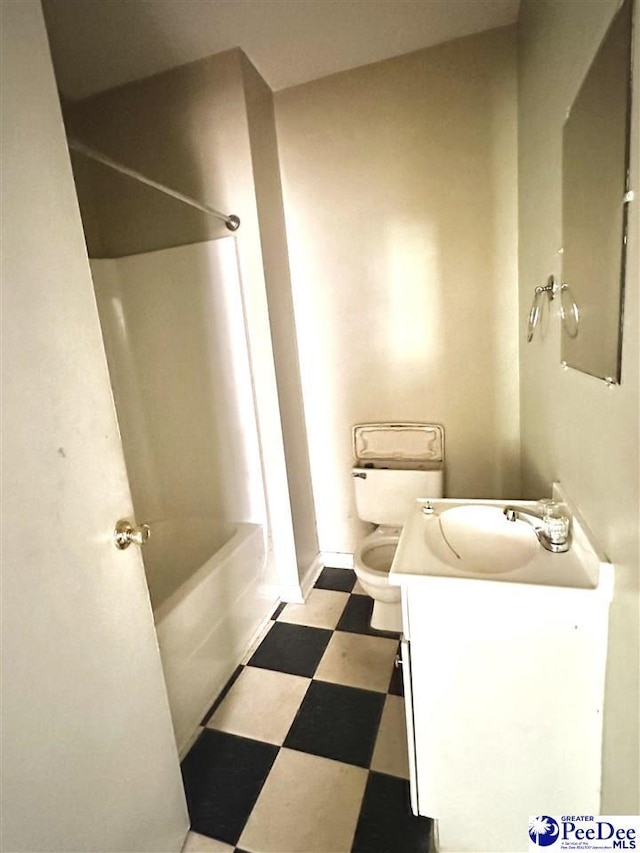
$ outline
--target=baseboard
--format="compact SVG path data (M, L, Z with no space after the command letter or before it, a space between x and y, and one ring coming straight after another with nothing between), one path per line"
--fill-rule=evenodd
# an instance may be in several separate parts
M324 566L335 568L352 569L354 568L354 558L352 553L342 552L332 552L322 551L320 554L320 558Z
M279 594L281 601L292 603L304 603L316 580L324 566L320 555L318 553L302 576L298 584L290 584L280 587Z
M313 587L314 584L324 567L324 563L319 553L314 559L302 578L300 583L302 595L305 600Z
M280 600L289 603L304 603L322 570L326 566L353 570L354 566L353 554L338 552L320 552L311 563L300 580L299 584L290 584L280 587L279 592Z
M304 597L302 593L302 589L300 584L287 584L289 585L279 587L279 597L282 602L299 604L304 603Z

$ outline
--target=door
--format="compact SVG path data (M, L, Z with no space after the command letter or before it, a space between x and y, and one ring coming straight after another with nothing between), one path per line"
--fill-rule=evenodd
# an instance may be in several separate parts
M37 0L2 3L2 395L3 399L2 592L3 675L2 706L2 849L6 851L128 851L180 851L187 829L187 816L157 644L140 555L135 547L117 552L111 537L116 520L132 509L60 110L40 6Z

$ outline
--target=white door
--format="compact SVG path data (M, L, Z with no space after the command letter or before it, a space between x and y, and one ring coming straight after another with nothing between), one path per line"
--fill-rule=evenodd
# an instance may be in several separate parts
M3 677L2 700L2 850L7 851L127 851L179 851L187 831L187 816L157 644L141 560L135 546L119 553L114 546L111 533L117 518L131 514L131 502L110 388L75 192L41 10L38 1L2 2L2 393L3 401L2 588Z

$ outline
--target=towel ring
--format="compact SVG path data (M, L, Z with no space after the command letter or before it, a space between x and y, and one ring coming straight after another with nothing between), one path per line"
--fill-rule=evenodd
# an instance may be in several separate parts
M536 328L539 324L541 317L543 304L543 296L546 294L550 302L553 300L558 287L554 275L549 275L546 286L537 286L534 291L534 295L531 308L528 317L528 321L527 342L531 342Z
M559 313L564 331L571 338L576 338L578 334L580 314L578 306L573 297L569 284L565 283L558 285L554 276L550 275L545 286L539 286L534 289L534 296L528 318L527 342L531 342L541 319L544 302L544 294L548 297L549 302L553 301L557 292L560 292L560 306Z

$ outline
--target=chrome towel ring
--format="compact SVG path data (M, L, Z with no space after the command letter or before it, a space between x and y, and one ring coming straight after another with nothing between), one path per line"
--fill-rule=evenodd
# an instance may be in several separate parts
M555 298L556 293L560 292L560 309L559 314L565 331L572 339L578 335L579 315L579 309L573 298L568 284L558 285L554 275L550 275L545 286L537 286L534 291L534 296L528 318L527 342L531 342L534 336L535 330L540 322L545 294L550 302Z
M536 328L539 324L541 318L544 299L545 294L550 302L554 299L557 288L555 277L550 275L545 286L537 286L534 291L534 296L528 318L527 342L531 342Z

